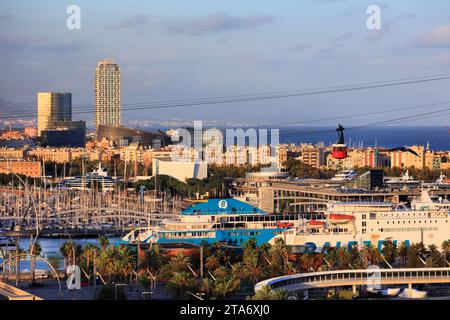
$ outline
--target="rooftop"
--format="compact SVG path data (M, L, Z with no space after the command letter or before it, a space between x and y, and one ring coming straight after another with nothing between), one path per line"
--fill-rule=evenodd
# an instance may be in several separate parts
M205 202L197 203L183 210L182 213L184 215L203 215L226 214L267 214L263 210L244 202L231 198L229 199L209 199Z

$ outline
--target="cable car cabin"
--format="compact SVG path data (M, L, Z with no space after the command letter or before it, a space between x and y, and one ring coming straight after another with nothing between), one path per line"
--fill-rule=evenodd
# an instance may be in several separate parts
M344 141L344 132L345 128L341 125L339 124L337 129L336 130L338 133L339 138L336 144L333 144L333 149L332 154L333 158L338 159L345 159L347 156L347 147Z
M334 144L332 154L333 158L338 159L345 159L347 156L347 146L344 144Z

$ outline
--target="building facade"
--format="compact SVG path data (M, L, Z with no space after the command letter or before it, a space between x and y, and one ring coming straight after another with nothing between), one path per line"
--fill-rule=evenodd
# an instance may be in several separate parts
M5 174L14 173L19 175L23 175L34 178L41 176L41 161L31 161L16 159L10 159L6 160L0 160L0 172Z
M174 161L170 158L153 158L152 171L152 175L167 175L184 182L188 179L203 179L207 177L207 163L203 161Z
M71 93L49 92L37 92L38 116L38 130L37 132L38 136L41 136L42 131L47 130L53 129L55 124L59 121L71 121L72 108L71 97Z
M43 130L41 133L41 141L43 146L56 147L69 147L74 148L83 147L84 149L86 142L86 123L83 121L65 121L61 122L57 122L53 128L49 130Z
M419 169L424 168L425 162L425 157L426 149L422 146L410 146L411 150L412 150L418 154L416 155L410 152L401 151L397 151L391 152L391 169L396 167L401 168L408 168L413 167Z
M106 59L98 63L95 73L94 85L95 109L95 126L97 131L99 125L120 126L121 118L121 77L119 65L110 60Z
M325 165L326 158L325 157L325 151L323 147L311 145L306 145L302 147L302 149L300 159L300 161L314 168L320 169L321 168Z

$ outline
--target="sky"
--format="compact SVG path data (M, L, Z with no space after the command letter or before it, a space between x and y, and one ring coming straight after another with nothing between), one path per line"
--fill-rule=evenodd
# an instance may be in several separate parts
M0 6L0 97L13 102L35 101L37 91L71 91L75 113L78 106L93 105L93 80L96 63L105 58L112 58L121 66L123 103L134 103L296 90L445 74L450 74L450 3L446 0L397 0L393 1L335 0L208 0L124 1L2 0ZM450 100L450 80L408 86L251 102L241 102L176 109L123 111L124 120L176 120L190 121L195 120L256 124L272 124L391 109ZM354 125L404 116L405 111L341 120L345 125ZM81 30L71 30L66 27L67 9L71 5L78 5L81 11ZM369 15L366 11L369 5L378 5L381 9L381 30L369 30L366 25ZM418 120L408 124L449 126L450 114ZM327 120L313 125L334 125L337 120ZM93 115L83 114L77 117L92 121ZM441 106L429 107L431 111L450 107ZM410 113L420 113L428 110L420 109Z

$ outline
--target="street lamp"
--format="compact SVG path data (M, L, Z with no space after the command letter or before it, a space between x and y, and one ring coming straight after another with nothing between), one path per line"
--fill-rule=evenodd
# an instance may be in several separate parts
M118 283L120 284L115 284L115 300L117 300L117 287L120 286L126 286L126 284L122 284Z

